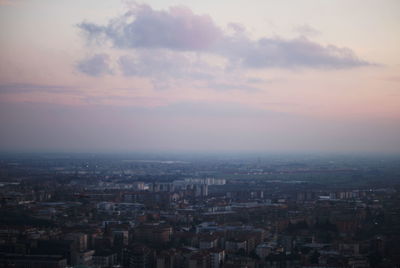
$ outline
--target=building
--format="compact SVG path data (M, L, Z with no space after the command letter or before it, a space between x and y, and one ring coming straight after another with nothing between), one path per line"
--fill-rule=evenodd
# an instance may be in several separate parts
M129 259L129 268L148 268L153 266L153 260L154 260L153 256L153 252L147 247L143 245L136 245L130 250Z
M221 267L221 266L225 261L225 250L221 249L211 249L210 251L209 249L210 255L210 267L213 268L217 268Z
M93 256L93 266L96 268L101 268L110 267L116 264L117 262L117 254L110 251L101 251L97 252L96 250L96 252Z
M33 255L11 254L0 254L0 268L6 268L10 267L17 268L63 268L67 267L67 259L60 255Z

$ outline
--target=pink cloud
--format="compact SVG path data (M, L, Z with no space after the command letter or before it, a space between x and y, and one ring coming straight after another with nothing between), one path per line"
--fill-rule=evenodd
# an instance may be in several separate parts
M275 37L265 37L255 40L250 39L246 33L245 27L239 24L231 23L227 27L233 31L233 35L228 33L214 23L213 19L207 15L196 15L189 8L180 6L176 7L171 7L167 10L155 10L149 6L135 4L127 13L112 20L106 25L101 25L85 22L78 25L86 35L87 39L99 43L106 41L111 42L114 48L123 49L135 49L137 53L145 53L144 50L153 50L161 49L179 52L193 51L198 52L204 52L226 58L229 63L228 68L251 68L255 69L272 68L280 68L289 69L293 68L342 69L372 65L368 61L361 59L349 48L332 45L323 45L310 40L305 37L290 39ZM144 72L135 69L135 74Z
M208 15L195 15L189 8L183 7L172 7L166 11L161 11L153 10L149 5L134 5L125 15L112 21L106 26L99 26L92 23L84 22L78 25L88 35L89 39L103 38L110 39L117 48L138 48L142 47L149 48L166 48L178 50L202 50L211 47L218 39L222 37L222 32Z

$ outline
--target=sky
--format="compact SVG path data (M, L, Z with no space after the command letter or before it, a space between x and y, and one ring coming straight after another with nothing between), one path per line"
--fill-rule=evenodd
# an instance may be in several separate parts
M400 153L400 1L396 0L204 0L200 1L152 0L146 1L86 0L0 0L0 151L7 152L271 152L319 152Z

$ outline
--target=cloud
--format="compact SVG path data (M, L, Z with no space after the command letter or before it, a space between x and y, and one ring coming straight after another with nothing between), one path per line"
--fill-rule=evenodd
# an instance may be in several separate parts
M52 93L57 93L59 94L77 92L72 87L55 85L44 85L36 84L16 83L10 83L6 84L0 84L0 94L7 94L12 93L10 94L27 93L35 93L39 92Z
M210 88L217 90L222 90L220 91L229 90L241 90L252 91L256 91L259 89L245 83L238 82L237 80L241 80L237 78L235 82L219 82L211 81L206 85Z
M112 74L112 70L110 66L110 57L106 54L96 54L79 62L76 67L81 72L91 76L101 76L107 74Z
M192 53L180 53L176 51L172 51L163 49L154 49L150 50L142 50L138 53L127 54L119 57L118 64L124 76L137 76L157 78L163 78L172 77L180 79L207 80L213 79L216 71L213 67L199 57Z
M254 91L258 89L249 85L241 74L227 72L221 68L209 64L192 53L180 53L175 51L155 50L143 50L134 55L124 55L119 58L118 64L124 76L138 76L151 78L154 89L164 89L171 88L171 85L175 84L173 79L184 81L185 86L195 82L201 82L194 85L197 88L211 88L217 90L249 90Z
M348 68L369 65L367 61L359 59L351 49L338 47L333 45L324 46L311 41L304 37L288 40L277 38L263 38L256 41L252 41L247 38L227 38L217 51L222 54L231 59L231 61L244 67L257 68L271 68L275 67L282 68L294 68L299 67L320 68L333 69Z
M295 27L294 27L293 31L298 33L303 36L317 36L321 34L321 32L313 27L310 26L306 24L302 25L299 26Z
M165 11L161 11L153 10L149 5L133 5L135 6L122 16L112 21L106 26L99 26L92 23L84 22L78 25L86 34L89 39L94 40L101 40L106 39L110 40L115 47L120 48L166 48L176 50L203 50L207 49L222 36L222 32L208 15L195 15L189 8L183 7L172 7Z
M83 22L78 25L85 35L88 41L103 45L111 43L112 47L119 49L132 51L137 56L120 56L118 63L124 75L151 76L163 74L175 77L188 76L188 72L193 72L194 76L203 74L208 72L199 73L195 61L190 61L184 53L193 53L213 55L225 58L225 70L245 68L255 68L259 69L272 68L283 68L287 69L300 68L329 69L342 69L370 65L367 61L359 58L353 50L332 45L323 45L309 40L305 35L292 39L286 39L278 37L265 37L254 40L249 38L243 25L233 23L229 23L226 31L216 25L210 16L204 15L196 15L187 7L172 7L167 10L154 10L150 6L134 4L124 15L115 18L105 25L99 25L88 22ZM108 66L108 57L98 55L85 61L78 66L81 71L90 75L97 76L111 72ZM317 31L304 24L299 30L310 33ZM208 66L203 66L205 71Z
M270 82L272 81L268 81L268 80L255 77L250 77L246 79L246 82L252 84L256 84Z
M148 76L157 75L174 74L174 76L182 76L185 71L192 65L189 58L183 55L166 51L150 50L145 50L134 56L132 55L124 55L119 58L118 63L122 71L125 76Z
M272 114L277 115L278 113L273 112L237 103L221 102L210 102L188 101L190 102L179 103L175 103L168 105L151 108L147 108L145 112L154 114L159 113L157 114L170 115L184 117L208 117L212 118L221 117L241 118L246 117L260 117Z

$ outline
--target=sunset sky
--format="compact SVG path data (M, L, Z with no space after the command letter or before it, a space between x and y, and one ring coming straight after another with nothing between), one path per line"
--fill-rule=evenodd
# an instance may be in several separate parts
M236 152L359 152L400 153L400 0L210 0L192 1L152 0L143 2L104 0L0 0L0 151L37 152L163 152L167 151Z

